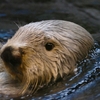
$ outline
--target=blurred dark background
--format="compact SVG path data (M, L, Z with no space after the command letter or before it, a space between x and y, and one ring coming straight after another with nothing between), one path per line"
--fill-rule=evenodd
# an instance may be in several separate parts
M74 22L82 26L88 31L92 34L93 38L98 41L99 44L100 42L100 0L0 0L0 40L5 41L13 35L18 28L20 26L24 25L28 23L33 22L44 20L57 19L65 20ZM94 81L95 83L88 88L84 89L84 87L83 86L80 90L79 88L79 92L74 92L71 97L73 99L67 99L68 100L90 100L88 99L95 100L100 100L100 76L98 80L99 81ZM94 63L95 62L97 61L99 65L96 66L98 67L100 67L100 56L97 58L93 58L95 59ZM92 64L90 67L90 69L94 67L92 60L90 63ZM65 96L65 99L61 99L61 100L65 100L69 97ZM81 76L76 76L81 79L83 77ZM100 70L97 72L96 72L99 76ZM86 74L89 70L89 69L87 70L86 68ZM60 95L57 95L57 97L60 97ZM5 100L5 98L2 99L2 100ZM98 51L100 52L100 48ZM18 100L20 99L16 99L14 100ZM0 100L1 100L1 97L0 96ZM35 98L31 99L33 100ZM62 93L61 96L62 98ZM24 99L27 100L29 99ZM91 81L90 83L92 83ZM77 82L76 84L78 84ZM58 88L57 86L56 88ZM29 100L31 100L30 98ZM44 100L46 100L45 98ZM53 98L52 100L54 100ZM84 78L84 75L83 76ZM62 86L61 87L62 89ZM84 90L81 90L82 89ZM75 96L75 99L74 98Z
M30 22L45 20L52 19L59 19L71 21L76 23L82 26L87 29L90 33L99 33L100 31L100 0L0 0L0 29L8 29L6 28L16 29L16 27L15 23L21 25L23 25Z

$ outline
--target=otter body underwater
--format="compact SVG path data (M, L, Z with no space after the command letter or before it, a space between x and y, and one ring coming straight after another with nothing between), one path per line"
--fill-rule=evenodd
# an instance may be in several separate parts
M77 66L77 62L82 60L88 55L88 51L92 49L94 45L94 41L90 33L80 26L74 23L66 21L58 20L46 20L48 21L43 21L31 23L24 26L20 27L16 33L1 49L1 57L3 61L3 66L5 69L0 76L0 87L3 87L0 89L0 93L7 94L15 94L19 93L19 95L26 93L31 84L31 91L34 92L38 90L39 88L49 84L52 80L52 82L57 81L58 77L62 78L65 74L67 75L74 72L74 70ZM11 84L12 80L17 80L20 84L19 88L16 89L16 85L14 86L15 83Z

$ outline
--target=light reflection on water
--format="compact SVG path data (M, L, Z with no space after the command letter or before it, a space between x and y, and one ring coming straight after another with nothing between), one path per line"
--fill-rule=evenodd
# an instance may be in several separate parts
M5 42L14 35L15 31L11 30L0 30L0 42Z
M88 57L84 60L78 64L78 66L77 70L78 70L76 75L73 76L68 79L61 82L59 82L55 85L54 86L50 86L47 88L41 89L38 94L37 92L34 96L25 96L17 98L12 98L9 100L20 100L18 99L25 100L90 100L88 99L95 100L100 100L100 83L99 85L100 81L100 47L98 43L95 43L95 49L90 52L89 57ZM0 30L0 39L2 43L2 41L6 42L8 38L11 38L14 34L15 32L12 30ZM7 97L6 98L7 100Z

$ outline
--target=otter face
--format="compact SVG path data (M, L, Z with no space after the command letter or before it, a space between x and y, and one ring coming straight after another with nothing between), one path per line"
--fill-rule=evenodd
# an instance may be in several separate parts
M13 37L2 47L1 52L1 57L4 63L5 67L9 73L13 78L21 81L24 86L22 89L22 94L25 93L26 89L31 85L32 85L32 90L33 92L38 90L41 86L46 85L50 82L53 81L54 81L59 77L57 76L63 77L64 74L68 74L72 72L76 66L77 61L84 59L84 58L88 53L88 52L93 46L93 40L91 36L86 30L79 26L73 23L65 21L55 20L57 21L52 20L50 21L44 21L33 23L31 23L20 28L19 29Z

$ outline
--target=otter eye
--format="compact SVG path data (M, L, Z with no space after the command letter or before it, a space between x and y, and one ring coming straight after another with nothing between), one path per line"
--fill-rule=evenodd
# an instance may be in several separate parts
M54 44L52 43L47 43L45 46L46 50L50 51L54 48Z

